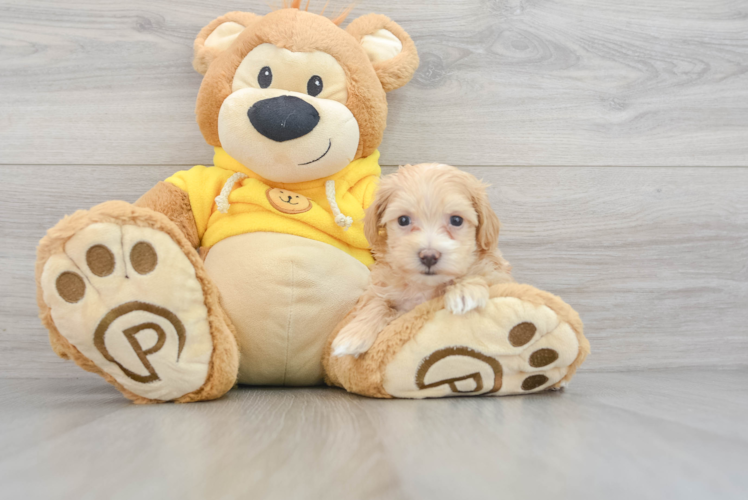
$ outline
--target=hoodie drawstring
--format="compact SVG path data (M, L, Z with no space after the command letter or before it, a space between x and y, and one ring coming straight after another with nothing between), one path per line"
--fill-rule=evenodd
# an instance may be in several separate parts
M344 215L340 210L336 198L335 180L329 180L325 182L326 196L334 216L335 223L346 231L350 228L353 223L352 217ZM228 213L230 205L228 198L235 184L243 179L248 178L246 174L240 172L236 172L227 179L220 193L215 199L218 211L222 213Z
M335 180L329 180L325 182L326 192L326 196L334 215L336 224L341 227L346 231L350 228L353 222L352 217L342 214L337 203L336 199Z
M248 177L245 173L237 172L227 179L219 195L215 199L218 211L224 214L228 212L230 204L228 198L232 190L235 183L243 179Z

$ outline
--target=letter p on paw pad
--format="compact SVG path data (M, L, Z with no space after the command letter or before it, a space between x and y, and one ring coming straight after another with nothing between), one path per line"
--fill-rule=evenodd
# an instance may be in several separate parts
M152 400L166 401L176 399L201 388L208 378L213 346L203 290L193 265L176 242L164 232L148 227L110 223L93 223L80 230L67 241L62 252L52 255L44 265L41 280L43 298L59 333L83 355L124 388L138 396Z

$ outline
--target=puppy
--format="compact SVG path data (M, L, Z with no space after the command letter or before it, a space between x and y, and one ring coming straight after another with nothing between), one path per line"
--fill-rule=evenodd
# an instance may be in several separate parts
M454 314L463 314L486 305L489 297L489 285L512 281L509 264L502 257L498 249L499 221L489 204L485 185L473 176L450 166L439 164L420 164L401 167L397 172L382 179L373 204L368 208L364 221L366 236L372 247L375 263L371 269L371 284L358 303L356 317L340 331L332 345L334 356L361 355L372 346L377 336L391 321L422 303L438 296L444 296L445 307Z

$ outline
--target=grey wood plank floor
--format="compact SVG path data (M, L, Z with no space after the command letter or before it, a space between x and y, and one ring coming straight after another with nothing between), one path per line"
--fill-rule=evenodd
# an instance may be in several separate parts
M430 1L372 0L359 2L350 18L373 11L391 16L413 36L421 56L421 66L411 84L390 94L391 114L382 149L384 165L438 160L455 165L594 165L731 166L748 164L748 24L745 20L747 0L589 0L570 2L559 0L436 0ZM265 14L281 0L107 0L0 0L0 164L186 164L208 162L210 155L194 122L194 104L201 77L191 69L192 42L201 27L223 13L239 9ZM327 0L313 0L311 10L318 12ZM332 1L330 9L340 9L349 1Z
M419 401L369 399L330 389L237 388L218 402L140 407L128 404L111 386L91 375L72 380L0 379L0 482L4 498L182 498L239 498L454 499L539 498L744 499L748 493L748 427L745 416L748 411L748 369L722 371L683 369L622 373L581 373L567 391L520 397L451 399Z

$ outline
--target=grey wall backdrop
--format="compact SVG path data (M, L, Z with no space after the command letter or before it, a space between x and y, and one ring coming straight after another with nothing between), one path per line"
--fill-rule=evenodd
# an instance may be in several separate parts
M583 370L636 370L660 367L734 366L748 364L748 93L748 3L744 1L649 0L503 1L482 0L415 2L388 0L358 4L351 17L372 11L388 14L414 37L423 62L411 85L390 94L391 110L381 158L386 171L402 163L438 161L462 167L491 183L491 200L503 223L501 245L518 279L561 295L581 312L594 351ZM63 215L112 198L132 201L158 181L177 170L211 162L212 152L200 135L192 112L201 77L191 69L192 42L200 27L229 10L269 11L265 1L70 0L0 0L0 339L0 377L66 378L82 376L78 368L55 357L36 316L33 268L36 241Z

